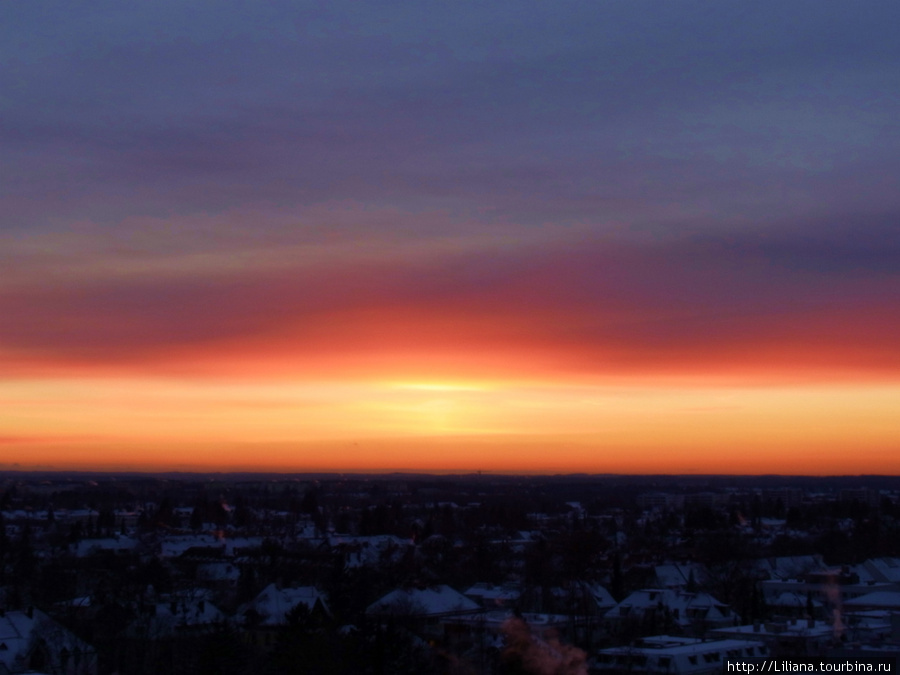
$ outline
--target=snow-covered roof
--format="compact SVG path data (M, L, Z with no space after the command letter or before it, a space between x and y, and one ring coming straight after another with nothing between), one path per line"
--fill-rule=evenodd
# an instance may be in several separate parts
M656 636L642 640L638 645L605 649L599 652L596 666L602 669L649 671L654 672L689 673L708 672L712 669L722 669L727 659L737 660L768 655L768 650L764 643L755 640L729 639L705 641L669 636Z
M222 541L225 547L225 554L229 556L234 556L239 551L243 549L256 549L261 547L265 541L265 537L259 536L254 537L225 537Z
M160 626L170 630L177 628L210 625L223 621L225 616L214 604L203 598L182 597L166 602L161 602L156 604L155 620Z
M319 604L326 613L331 614L324 596L316 587L307 586L288 588L279 588L272 582L251 601L240 608L238 613L242 615L251 610L255 611L261 619L260 625L267 626L274 626L286 624L288 613L301 604L312 610Z
M900 582L900 558L882 557L865 561L862 565L853 568L859 574L861 581L865 581L872 580L878 582Z
M222 540L212 535L206 534L190 535L168 536L162 539L160 543L160 556L164 558L178 557L187 551L192 548L215 548L225 551L225 545Z
M237 581L240 577L240 569L230 561L220 561L200 564L197 568L197 579L204 581Z
M588 587L590 592L594 598L598 608L602 609L614 607L617 604L614 598L606 588L598 584L589 584Z
M0 616L0 661L8 670L12 671L16 657L20 658L23 662L27 651L29 639L35 621L22 612L8 612Z
M549 589L550 594L556 599L564 601L570 601L575 598L580 598L586 600L590 598L598 610L606 610L614 607L617 603L608 591L603 586L585 581L577 581L566 587L553 587Z
M446 585L423 588L397 589L389 593L368 607L365 613L372 614L392 614L418 616L432 616L460 612L475 611L480 608L477 603Z
M98 551L116 551L120 552L134 550L139 544L139 540L124 535L112 537L81 539L74 546L74 554L78 557L84 557Z
M50 658L56 658L63 649L73 652L77 650L83 653L94 652L90 646L41 611L34 609L29 612L19 611L8 611L0 615L0 663L8 672L22 672L31 650L38 638L42 640L47 646Z
M814 598L810 598L806 594L786 591L774 598L766 601L768 605L782 608L805 609L811 601L813 608L822 608L822 603Z
M797 579L810 572L823 570L825 566L820 555L804 555L802 556L789 556L757 559L756 563L757 569L771 579L785 580L790 579Z
M858 597L844 601L843 606L848 609L859 608L871 608L900 609L900 592L892 591L875 591L877 592L868 593Z
M721 628L712 630L713 634L735 637L745 637L755 639L764 639L774 637L790 637L808 639L829 639L834 637L837 630L834 625L824 621L797 621L795 622L768 622L757 625L751 624Z
M661 608L668 610L676 622L682 625L688 625L695 620L702 620L714 623L729 620L731 613L730 608L707 593L695 593L665 589L643 589L632 593L604 615L608 619L622 619L628 617L641 617L646 612Z
M410 540L390 535L362 536L335 536L328 537L328 545L333 548L342 549L345 553L345 563L347 567L378 566L383 560L384 556L392 552L395 557L399 557L411 544Z
M481 604L488 605L500 606L512 603L519 599L521 592L517 587L506 585L495 585L484 583L476 583L464 592L464 595L474 600L480 600Z
M56 603L56 607L63 607L71 609L85 609L92 606L92 597L88 595L86 596L81 596Z
M668 588L683 588L689 584L692 578L694 583L701 584L705 582L708 576L705 566L695 563L673 563L655 566L655 575L660 586Z

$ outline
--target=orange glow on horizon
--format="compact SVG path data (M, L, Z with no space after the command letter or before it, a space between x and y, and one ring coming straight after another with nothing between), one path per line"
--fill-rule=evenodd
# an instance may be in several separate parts
M421 242L401 255L384 243L344 264L334 250L324 263L305 249L255 251L244 267L224 254L201 260L151 256L151 266L130 271L124 259L97 272L85 264L69 285L53 274L24 276L0 288L0 309L16 321L0 327L0 447L4 466L308 470L704 473L896 473L900 424L900 320L890 286L876 278L852 277L825 287L804 271L792 273L793 295L783 302L781 280L751 265L725 264L706 250L681 259L678 252L594 242L535 242L508 250L499 260L474 239L452 254Z
M822 385L785 387L663 386L637 382L600 385L451 380L332 382L236 381L229 383L146 378L141 380L18 380L0 384L0 398L6 413L0 435L5 467L102 467L145 470L171 468L214 470L370 471L374 470L627 473L897 473L900 469L900 385Z

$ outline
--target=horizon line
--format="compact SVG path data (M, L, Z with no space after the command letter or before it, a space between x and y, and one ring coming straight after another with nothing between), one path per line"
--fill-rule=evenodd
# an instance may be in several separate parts
M69 469L52 467L38 468L0 467L0 474L84 474L112 476L119 475L160 476L182 475L186 476L203 475L228 476L232 475L285 476L363 476L367 477L392 476L476 477L480 476L545 478L573 477L596 478L633 478L637 477L656 478L662 477L675 478L796 478L823 479L846 478L871 478L875 479L900 478L900 474L863 473L853 474L754 473L650 473L570 472L471 470L439 470L389 469L321 470L235 469L223 470L185 469L103 469L77 468Z

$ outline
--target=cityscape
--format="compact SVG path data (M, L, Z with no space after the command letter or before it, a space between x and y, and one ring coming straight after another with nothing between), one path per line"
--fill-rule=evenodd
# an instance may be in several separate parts
M505 673L722 672L725 661L765 657L788 659L897 658L900 638L900 478L827 478L791 477L418 475L111 474L7 473L2 476L0 548L1 662L9 673Z

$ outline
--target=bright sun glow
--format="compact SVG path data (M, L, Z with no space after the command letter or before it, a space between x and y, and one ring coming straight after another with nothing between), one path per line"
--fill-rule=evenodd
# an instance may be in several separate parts
M388 384L388 387L405 390L431 391L442 392L464 392L485 391L494 387L483 384L440 382L397 382Z
M188 460L197 466L237 466L251 458L275 469L414 469L582 471L764 472L777 460L784 467L784 447L793 448L792 463L785 470L800 473L828 471L874 472L899 469L895 443L900 434L900 388L892 386L769 387L765 388L609 386L493 384L487 385L443 381L363 382L259 382L203 383L168 380L10 380L0 385L4 415L0 438L5 463L32 466L37 453L54 466L70 467L81 462L139 468ZM843 450L856 445L870 449L870 465L864 466L857 455Z

